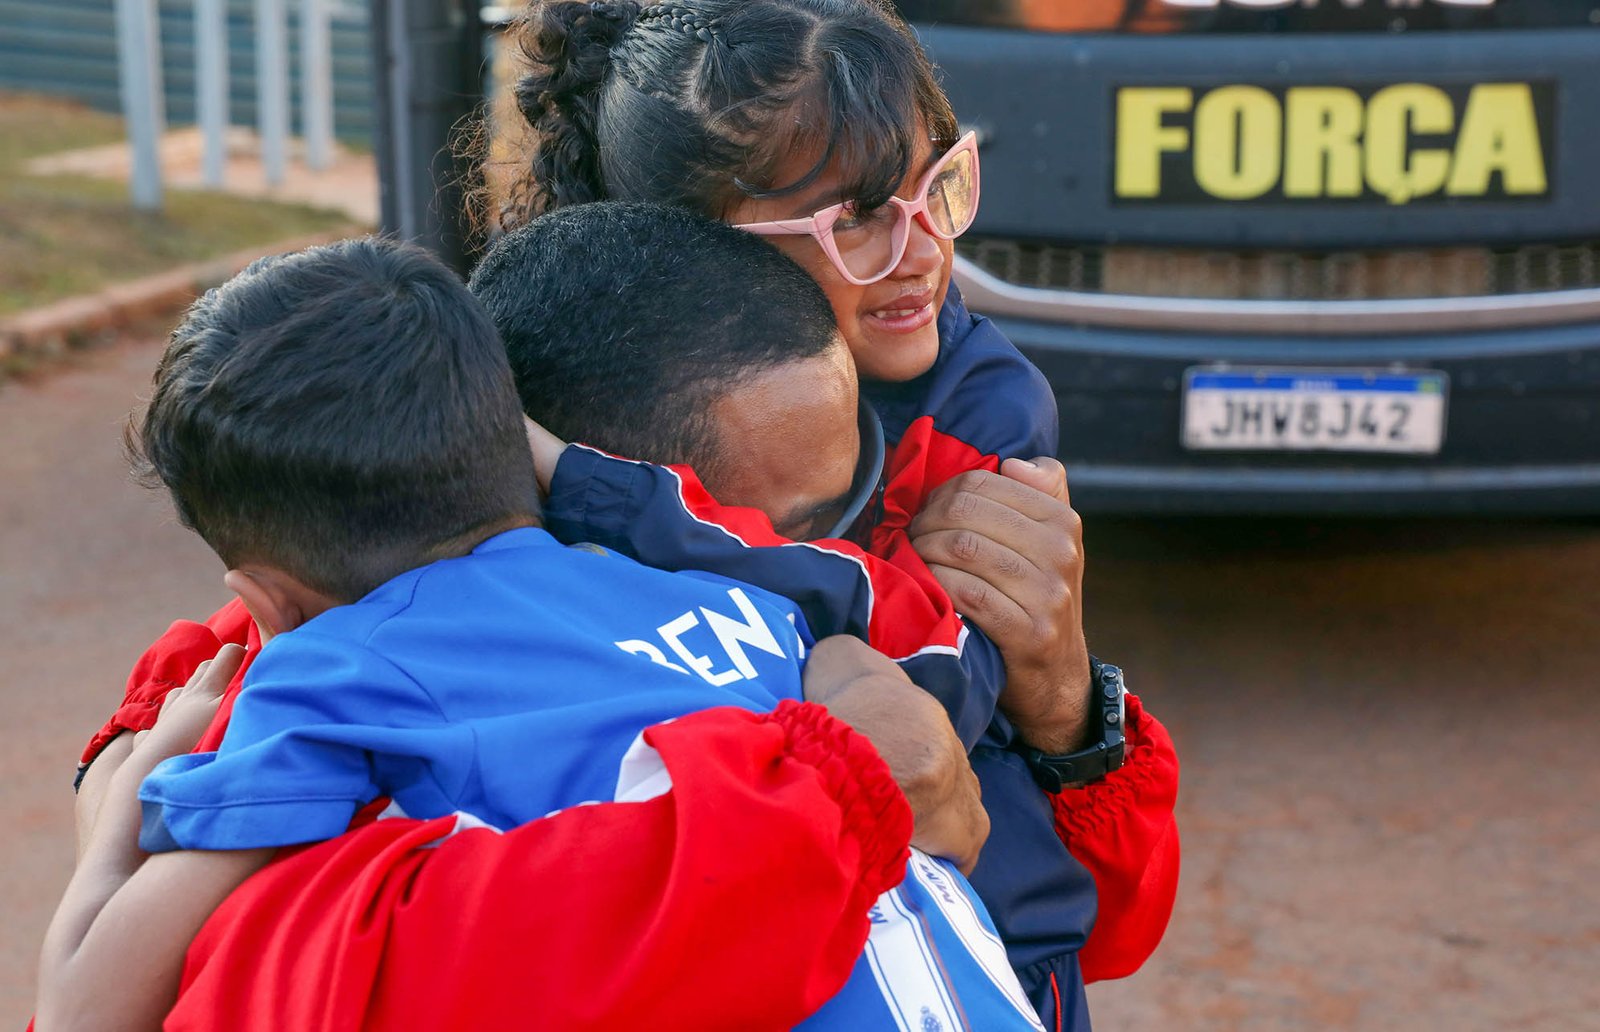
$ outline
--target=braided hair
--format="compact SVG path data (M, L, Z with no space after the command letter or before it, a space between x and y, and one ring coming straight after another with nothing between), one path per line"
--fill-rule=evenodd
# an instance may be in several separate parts
M633 0L532 0L515 25L514 36L531 69L515 85L516 106L533 139L510 179L498 221L509 229L554 208L606 199L668 203L720 219L744 198L782 197L805 189L831 168L840 176L841 193L868 208L883 204L906 177L922 140L956 140L955 118L926 58L904 21L877 0L677 0L641 5ZM792 181L776 182L777 168L796 154L814 158L810 168Z

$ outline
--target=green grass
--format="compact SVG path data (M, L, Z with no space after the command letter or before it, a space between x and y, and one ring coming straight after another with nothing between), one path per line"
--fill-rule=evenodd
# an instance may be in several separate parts
M54 99L0 92L0 316L203 259L304 234L334 229L349 223L347 215L303 206L256 201L200 191L167 190L161 214L133 212L125 183L78 176L31 176L21 168L28 159L56 152L117 142L124 136L119 118Z

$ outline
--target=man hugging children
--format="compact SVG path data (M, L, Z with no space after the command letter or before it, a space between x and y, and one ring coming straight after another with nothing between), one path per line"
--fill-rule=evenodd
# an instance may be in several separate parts
M900 699L909 722L931 730L923 748L963 752L942 710L890 662L851 638L814 642L800 609L787 598L716 574L659 572L600 548L563 546L541 528L533 464L510 366L490 318L455 276L414 247L366 238L261 261L195 303L158 366L153 398L130 443L150 474L169 490L180 517L216 552L262 639L217 750L176 756L216 714L216 695L180 693L118 776L144 773L139 844L150 858L129 860L125 829L99 827L52 924L42 955L38 1029L159 1028L177 993L186 950L214 909L281 847L341 836L358 810L380 799L412 819L459 813L504 830L586 802L651 799L671 785L641 733L656 724L720 706L758 713L863 692ZM801 1028L1040 1028L982 905L954 864L913 848L903 879L874 906L866 945L844 985ZM758 239L722 225L643 207L595 206L591 219L627 219L644 234L668 223L684 250L741 272L749 288L739 304L761 307L802 356L838 349L827 301L805 273ZM922 817L912 841L971 865L976 843L951 848ZM550 1024L581 1026L584 1008L549 999ZM759 914L707 914L707 936L723 921L760 929ZM770 1028L771 1015L727 1013L726 1028ZM223 683L242 656L232 645L213 662ZM535 998L528 1019L544 1024Z

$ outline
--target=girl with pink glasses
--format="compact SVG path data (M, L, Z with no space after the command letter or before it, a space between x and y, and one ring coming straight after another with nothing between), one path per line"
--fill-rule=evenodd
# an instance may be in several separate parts
M962 132L915 37L887 6L863 0L695 0L650 4L534 0L514 32L531 68L515 89L529 136L495 219L509 229L557 207L609 199L684 206L760 234L807 270L826 293L890 448L879 493L848 532L821 518L815 525L775 528L758 513L716 505L688 470L658 471L662 490L638 491L638 466L579 448L562 452L549 516L582 531L590 513L625 514L630 531L596 527L593 537L653 565L711 569L783 591L769 580L839 585L841 564L855 583L820 591L805 613L817 633L857 633L891 656L945 705L981 780L994 828L972 880L996 921L1016 971L1049 1028L1089 1028L1082 981L1128 974L1152 951L1165 927L1176 886L1175 758L1164 730L1129 696L1125 720L1126 764L1087 785L1043 793L1024 757L1092 749L1101 736L1081 621L1081 534L1056 461L1057 412L1050 386L990 322L967 312L951 280L953 241L972 224L979 202L979 161L975 135Z

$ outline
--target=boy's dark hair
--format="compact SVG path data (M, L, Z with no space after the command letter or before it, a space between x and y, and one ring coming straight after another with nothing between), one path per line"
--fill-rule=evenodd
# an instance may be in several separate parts
M354 601L385 581L460 546L466 535L537 511L533 469L505 353L486 314L454 274L418 247L366 237L260 260L197 301L173 333L156 372L154 394L140 424L129 424L128 445L138 473L169 488L181 520L198 532L231 568L251 560L275 566L340 602Z
M839 340L832 310L818 284L794 262L756 236L683 210L654 205L605 202L558 210L502 237L478 266L469 287L487 309L506 346L524 411L558 436L628 456L694 465L703 477L712 476L719 452L709 408L749 376L779 365L820 355Z

